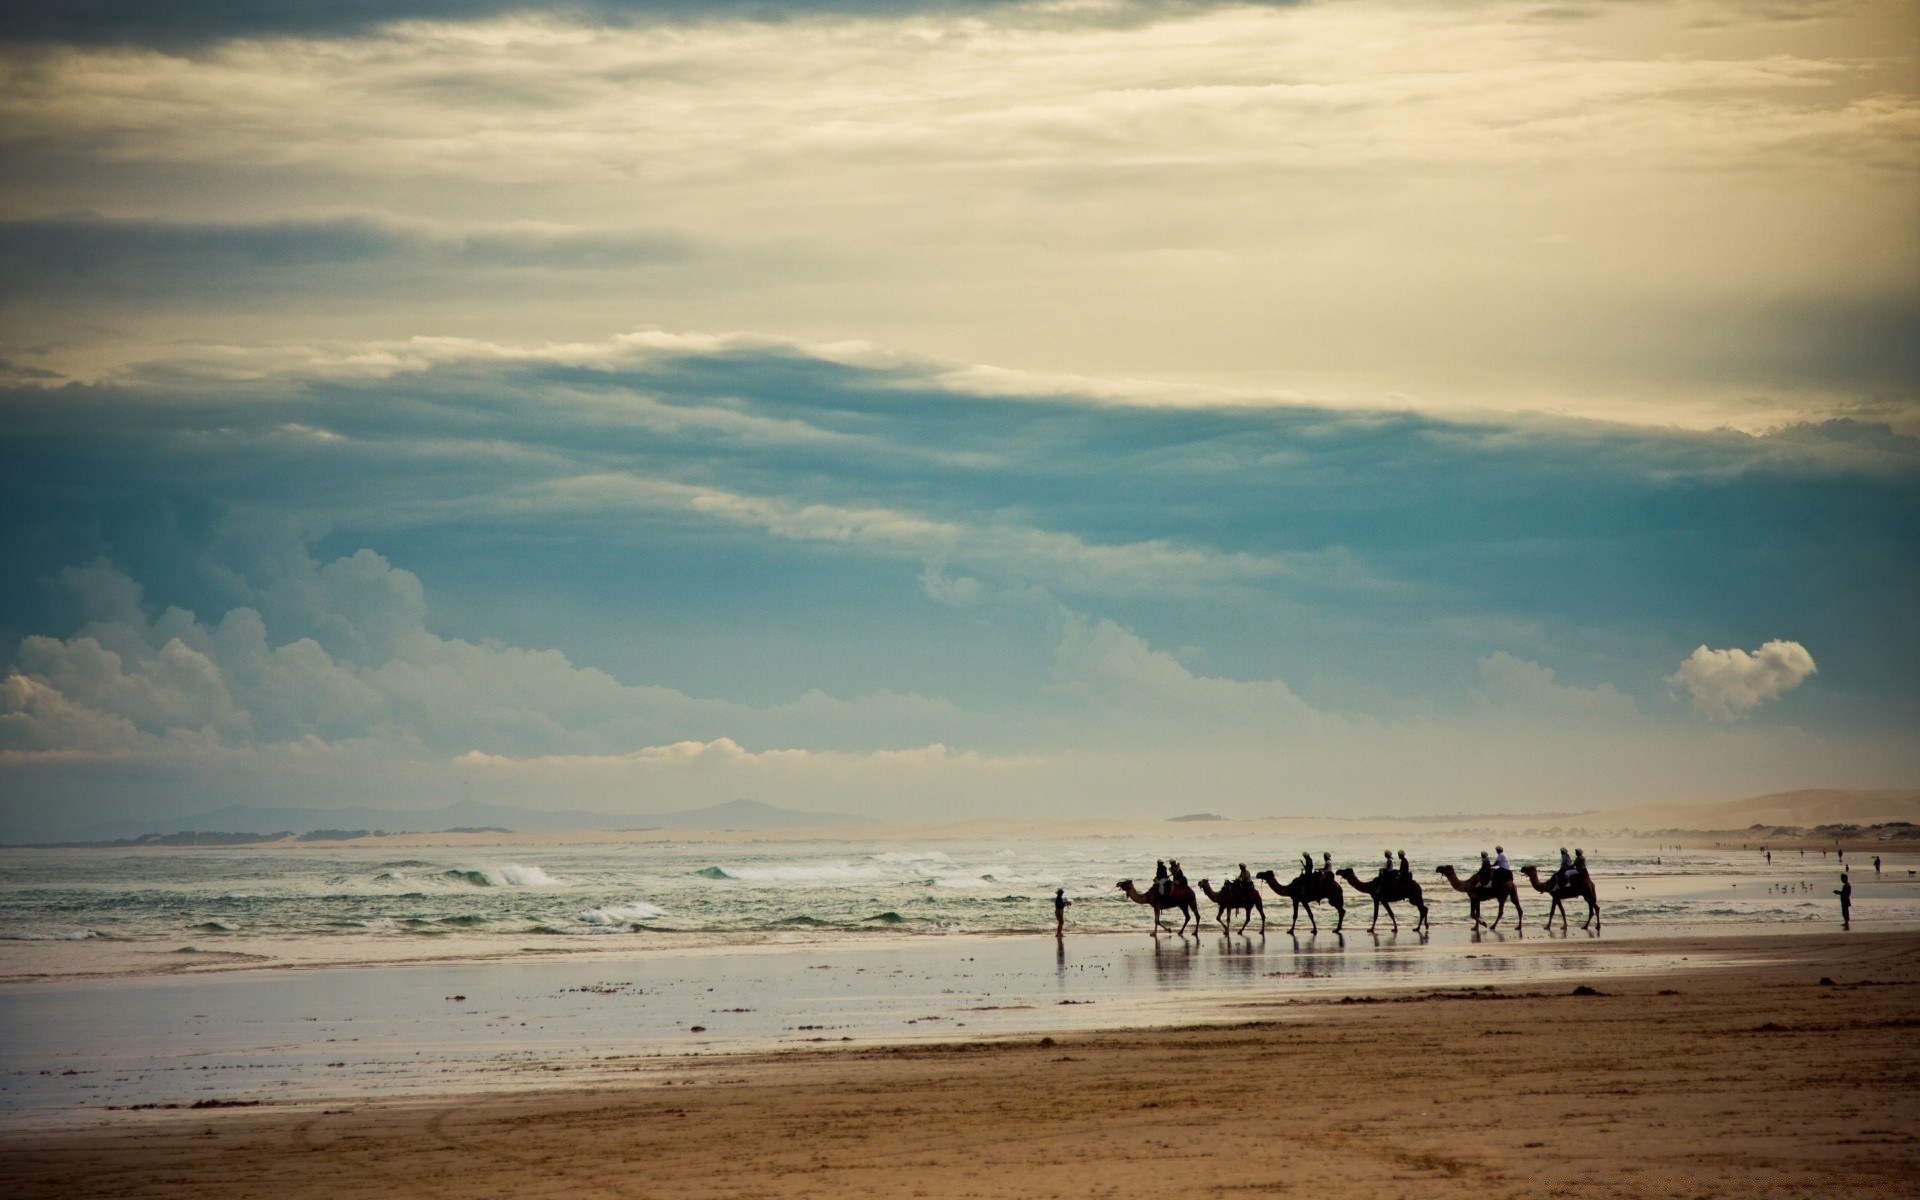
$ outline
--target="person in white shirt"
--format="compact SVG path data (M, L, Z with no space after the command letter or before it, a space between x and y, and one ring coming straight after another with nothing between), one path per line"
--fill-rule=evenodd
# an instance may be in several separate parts
M1511 884L1514 877L1513 869L1503 847L1497 845L1492 877L1496 883Z

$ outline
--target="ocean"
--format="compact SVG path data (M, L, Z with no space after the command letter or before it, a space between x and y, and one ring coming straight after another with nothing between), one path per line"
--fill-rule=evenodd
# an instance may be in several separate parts
M0 850L0 941L108 940L217 946L231 939L432 941L519 947L530 939L641 937L691 944L850 938L880 932L913 935L1028 933L1052 929L1052 894L1059 887L1073 903L1068 924L1077 932L1144 930L1151 915L1115 889L1122 877L1147 886L1158 855L1181 859L1191 879L1230 877L1242 860L1287 879L1298 869L1300 849L1212 836L1021 841L989 840L674 842L628 845L490 847L483 850L334 846ZM1599 847L1587 852L1609 925L1809 924L1834 920L1839 862L1817 855L1777 854L1771 867L1754 851ZM1472 870L1481 846L1439 841L1408 847L1438 924L1466 922L1466 904L1432 870L1441 861ZM1904 865L1876 880L1863 855L1854 855L1855 904L1889 922L1920 921L1920 900ZM1557 844L1509 844L1515 864L1557 864ZM1375 853L1334 859L1370 879L1379 861ZM1270 923L1290 919L1286 900L1265 893ZM1547 905L1522 880L1522 898L1536 917ZM1372 905L1349 889L1349 906L1364 924Z

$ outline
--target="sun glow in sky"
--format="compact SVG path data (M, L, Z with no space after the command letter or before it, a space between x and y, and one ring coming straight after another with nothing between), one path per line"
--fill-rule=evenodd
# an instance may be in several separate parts
M0 16L0 646L0 837L65 836L111 817L183 815L230 802L433 806L457 797L640 814L740 796L885 816L1543 810L1818 786L1910 786L1920 747L1920 16L1901 0L1234 4L603 1L554 13L504 0L73 4L52 0Z

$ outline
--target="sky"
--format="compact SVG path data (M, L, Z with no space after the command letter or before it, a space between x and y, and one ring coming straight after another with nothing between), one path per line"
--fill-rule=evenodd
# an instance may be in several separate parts
M232 804L434 808L459 799L643 815L742 797L889 819L1572 811L1813 787L1911 787L1920 775L1920 16L1905 0L1223 3L603 0L554 10L503 0L44 2L0 16L0 839L62 837L109 820L167 820Z

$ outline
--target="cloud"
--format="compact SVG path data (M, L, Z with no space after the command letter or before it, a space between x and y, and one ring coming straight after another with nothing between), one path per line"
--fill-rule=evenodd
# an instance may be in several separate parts
M0 299L81 292L147 295L171 299L211 292L339 287L347 277L366 283L374 273L397 287L399 273L417 287L420 271L608 271L682 259L690 252L684 239L660 233L570 228L529 223L452 227L376 214L216 223L97 217L0 220Z
M1692 694L1694 707L1701 712L1728 720L1794 689L1818 670L1810 653L1797 641L1774 640L1766 643L1753 653L1737 648L1717 650L1701 645L1682 663L1669 682L1685 685Z
M1631 698L1605 682L1592 688L1571 687L1556 682L1554 670L1501 650L1477 660L1487 700L1495 707L1516 716L1550 722L1568 720L1617 722L1637 719L1642 716Z
M369 340L387 331L569 338L637 313L675 327L743 326L881 343L1044 375L1147 379L1379 402L1408 397L1452 411L1568 409L1650 422L1755 427L1877 403L1912 417L1916 364L1904 334L1915 307L1911 142L1920 111L1897 55L1865 55L1905 19L1897 0L1830 7L1809 21L1685 0L1585 22L1539 22L1534 4L848 4L719 7L724 19L622 21L623 5L574 7L566 18L423 0L425 20L382 25L405 6L144 6L152 22L312 30L318 38L248 37L185 50L98 43L57 52L16 46L0 114L20 235L29 284L61 277L95 322L20 305L6 357L76 371L184 340L290 342L327 330ZM484 232L512 212L538 212L554 237ZM338 221L310 214L347 196L386 215ZM234 319L233 292L288 291ZM100 28L140 30L128 5L106 6ZM126 270L86 244L90 234L125 251ZM72 222L75 204L112 215ZM223 198L211 224L199 196Z
M8 6L0 18L0 39L88 44L129 42L174 47L231 38L342 36L360 35L395 23L479 21L516 13L548 11L526 0L343 0L325 5L290 3L285 0L233 0L155 5L135 0L43 0L30 6ZM685 22L758 20L777 23L815 15L900 15L931 10L966 11L990 9L1013 3L1009 0L775 0L571 0L566 9L572 17L607 23Z
M400 756L476 754L486 758L639 753L641 762L662 753L634 747L736 743L732 738L837 740L888 738L964 726L964 715L945 701L881 691L849 702L813 690L782 704L755 706L693 697L667 687L623 684L601 671L577 666L558 651L441 637L427 630L425 596L418 578L367 549L262 586L255 607L235 607L211 625L176 607L149 618L137 583L105 563L62 572L59 583L71 606L90 615L71 638L31 635L23 641L0 692L0 753L216 756L253 747L307 743L382 746Z

